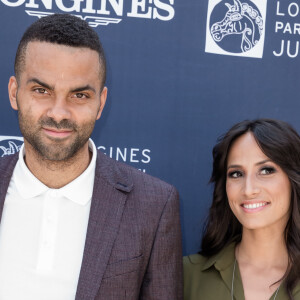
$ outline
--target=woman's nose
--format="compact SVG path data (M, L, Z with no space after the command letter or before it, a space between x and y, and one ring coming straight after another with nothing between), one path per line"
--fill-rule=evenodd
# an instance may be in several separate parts
M251 199L252 198L256 196L259 192L260 191L259 184L257 181L256 177L253 175L249 175L245 177L244 186L244 193L246 197Z

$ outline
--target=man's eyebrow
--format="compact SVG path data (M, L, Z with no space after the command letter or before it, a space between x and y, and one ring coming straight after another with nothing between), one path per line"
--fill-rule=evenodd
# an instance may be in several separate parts
M76 88L76 89L71 90L71 92L80 92L89 90L94 92L95 94L96 92L96 90L92 87L90 85L86 85L86 86Z
M36 83L52 91L54 90L54 87L47 84L43 82L36 78L31 78L27 80L27 84L32 83Z

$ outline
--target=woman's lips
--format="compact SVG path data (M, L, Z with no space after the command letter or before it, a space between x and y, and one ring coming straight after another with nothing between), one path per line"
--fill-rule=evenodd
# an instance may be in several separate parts
M265 201L261 201L259 202L252 202L242 203L241 206L244 211L249 212L255 212L263 210L263 209L271 203Z

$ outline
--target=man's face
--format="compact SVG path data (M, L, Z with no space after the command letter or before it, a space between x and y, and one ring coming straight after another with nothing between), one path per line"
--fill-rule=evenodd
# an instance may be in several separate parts
M9 88L9 94L12 107L18 111L20 129L24 137L26 152L31 150L46 159L54 161L66 161L80 151L88 148L88 140L93 130L96 120L99 119L105 103L107 92L106 87L101 91L100 65L98 52L87 48L78 48L44 42L30 42L27 47L24 66L17 82L15 77L10 77Z

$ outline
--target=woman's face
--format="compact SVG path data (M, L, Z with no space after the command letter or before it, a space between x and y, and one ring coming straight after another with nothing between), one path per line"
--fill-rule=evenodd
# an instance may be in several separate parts
M264 154L259 147L252 133L248 132L237 139L232 145L228 155L227 171L226 190L229 203L232 211L244 228L251 229L259 229L261 228L274 227L283 231L289 218L289 213L291 194L291 186L288 177L284 171Z

